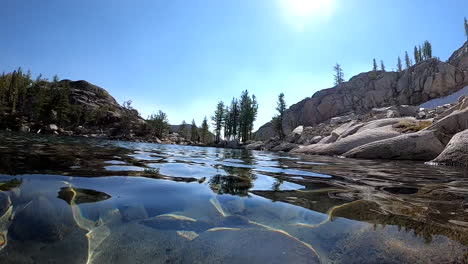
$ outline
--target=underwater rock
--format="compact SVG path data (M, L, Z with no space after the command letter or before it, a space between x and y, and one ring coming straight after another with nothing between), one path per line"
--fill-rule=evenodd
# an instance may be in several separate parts
M108 199L112 197L111 196L103 192L101 192L89 189L84 189L68 187L62 187L58 194L58 198L59 198L65 201L70 205L72 201L76 204L87 203L91 203L103 201Z
M47 242L54 242L63 239L67 234L71 232L74 227L73 219L70 211L52 204L51 201L44 197L38 197L25 206L23 209L16 213L15 217L10 229L11 236L13 239L22 241L33 240Z

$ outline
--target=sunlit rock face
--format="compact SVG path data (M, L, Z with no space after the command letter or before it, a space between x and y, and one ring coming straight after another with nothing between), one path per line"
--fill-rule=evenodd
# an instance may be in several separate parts
M334 117L352 113L366 113L372 109L394 105L419 105L432 99L443 97L458 91L468 85L468 46L466 42L461 48L454 52L447 63L434 58L423 61L401 72L367 72L356 75L349 80L335 87L318 91L311 97L303 100L293 105L287 110L283 123L283 127L288 133L298 125L312 126ZM256 133L257 139L263 140L273 135L271 123L266 123Z

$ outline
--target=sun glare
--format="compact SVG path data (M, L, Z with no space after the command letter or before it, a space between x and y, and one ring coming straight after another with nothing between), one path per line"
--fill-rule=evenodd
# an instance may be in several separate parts
M319 20L328 17L332 10L333 6L333 0L279 0L281 7L284 12L285 17L287 21L299 30L303 30L307 24L315 20Z

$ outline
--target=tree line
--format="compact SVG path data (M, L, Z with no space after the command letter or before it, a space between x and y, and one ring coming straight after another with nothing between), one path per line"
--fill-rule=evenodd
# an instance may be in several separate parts
M427 40L421 45L415 45L413 51L413 59L411 59L407 51L405 51L404 59L405 63L405 69L409 68L415 64L433 58L432 49L432 44ZM333 68L334 73L333 77L334 81L334 85L336 86L344 82L344 75L343 70L340 64L336 63L336 64ZM372 73L371 77L376 77L376 73L379 69L375 57L373 60L373 66ZM403 64L401 59L398 55L396 67L398 73L399 72L403 71ZM464 25L465 35L468 41L468 22L465 16L464 21ZM383 61L384 60L380 60L380 71L386 71L385 65Z
M252 138L252 134L254 126L253 124L257 117L258 109L258 103L255 95L250 96L248 90L244 90L239 98L232 98L230 105L226 105L223 101L219 101L216 106L214 113L211 117L212 122L214 128L215 140L218 143L221 139L221 132L224 131L224 138L228 140L239 140L244 142Z
M72 105L70 101L70 90L67 82L63 81L59 82L58 76L54 76L51 82L39 75L33 81L30 71L24 72L21 67L10 73L2 73L0 76L0 124L12 123L14 119L21 119L21 121L40 122L53 122L63 127L71 126L85 123L92 122L93 116L100 114L87 112L81 107L76 105Z

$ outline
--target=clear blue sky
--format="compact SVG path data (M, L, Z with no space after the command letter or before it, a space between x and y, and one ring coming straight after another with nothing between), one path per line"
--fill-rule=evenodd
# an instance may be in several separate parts
M246 89L258 96L260 106L256 128L273 117L277 94L284 91L288 105L310 96L318 90L332 86L332 67L337 61L342 65L346 79L371 68L372 58L383 59L388 70L395 68L397 55L403 56L405 50L412 51L413 47L427 39L433 44L433 54L444 60L465 41L462 17L468 16L468 0L229 0L83 0L75 1L53 0L2 0L0 7L0 71L10 71L19 66L31 70L34 75L41 73L50 78L57 73L60 78L83 79L105 88L120 102L130 99L144 117L160 109L167 113L171 123L178 124L184 119L188 122L194 117L199 125L203 117L211 115L218 100L229 101Z

